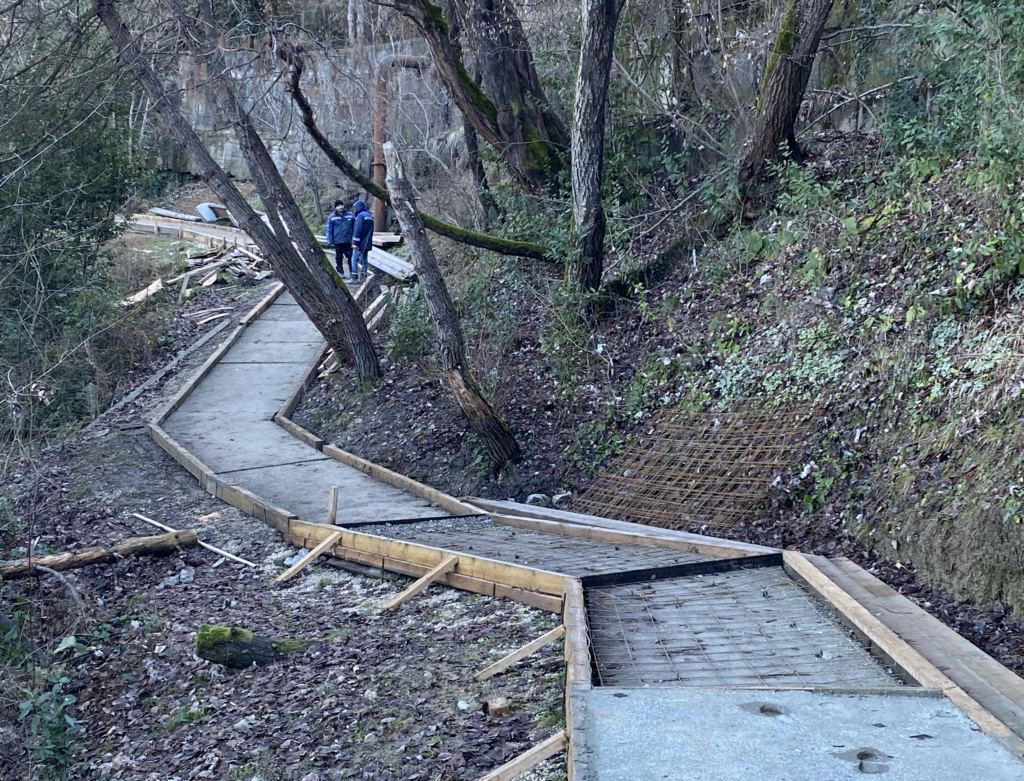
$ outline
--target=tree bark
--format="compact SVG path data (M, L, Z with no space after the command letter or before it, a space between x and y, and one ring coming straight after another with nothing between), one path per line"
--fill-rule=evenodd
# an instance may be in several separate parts
M411 185L405 176L401 159L391 142L383 146L388 165L387 183L393 195L392 205L410 249L418 280L422 286L430 313L436 328L441 367L451 391L474 431L481 440L495 470L521 458L521 451L511 431L475 385L466 367L463 336L458 316L417 212Z
M198 538L195 530L183 530L177 532L161 535L131 538L124 542L109 548L94 548L14 561L0 567L0 579L7 580L26 577L36 574L36 567L44 567L54 571L61 571L112 562L132 556L170 553L180 548L198 544Z
M289 654L306 650L314 641L285 638L273 638L257 635L246 629L207 624L202 624L197 632L196 653L199 657L235 669L246 669L254 664L261 666L282 660Z
M225 203L238 220L240 227L252 237L276 273L331 346L344 358L354 359L347 329L343 328L336 315L335 302L341 293L334 284L332 292L326 292L321 283L326 274L316 275L316 264L310 269L293 246L279 221L274 232L262 221L222 168L218 165L195 131L170 100L159 78L142 56L138 46L117 12L113 0L95 0L94 7L118 50L118 61L132 72L151 100L153 109L162 117L172 136L186 151L200 175ZM364 354L362 361L355 361L361 378L373 379L380 376L380 369L375 354L369 362Z
M394 7L413 22L428 44L439 77L460 110L481 136L499 151L516 180L531 193L553 185L553 174L560 170L567 139L564 128L554 115L543 107L547 105L534 65L529 45L514 9L503 0L479 0L481 6L470 14L475 17L477 52L481 61L485 86L499 90L490 96L470 77L450 36L450 26L440 7L427 0L395 0Z
M558 117L551 112L533 62L532 51L516 9L509 0L469 0L466 30L471 44L475 50L483 89L497 108L497 127L500 135L509 146L506 157L515 156L514 165L521 167L529 181L529 189L536 192L551 188L554 179L564 166L564 154L569 141L568 134Z
M310 230L300 209L256 129L250 115L227 76L229 72L221 47L222 39L215 25L213 13L209 0L200 0L198 4L200 11L199 30L177 0L165 0L165 4L183 27L192 34L185 36L196 58L206 65L208 73L218 75L209 82L220 94L221 102L233 121L235 134L244 158L277 235L283 237L283 243L297 250L299 258L326 296L331 307L328 311L336 315L340 321L349 346L346 357L350 356L361 382L373 382L383 376L373 343L359 307L339 274Z
M795 123L823 32L833 5L833 0L790 0L765 71L754 134L741 164L738 179L741 195L746 199L753 186L762 176L766 162L780 159L780 146L785 141L793 159L800 161L801 154L794 132Z
M582 0L582 38L574 101L572 145L573 241L577 253L569 267L569 280L576 290L587 294L599 289L603 268L606 221L602 203L603 149L605 134L605 110L617 21L624 5L624 0ZM591 314L592 304L585 306L586 314Z
M351 46L359 41L357 22L360 15L358 8L359 0L348 0L347 11L347 25L348 41Z
M375 197L389 204L391 200L388 191L376 184L343 156L320 129L315 120L312 107L302 90L300 84L303 67L302 55L284 46L278 46L279 55L290 67L288 78L288 89L300 113L300 118L310 136L332 163L347 177L358 184ZM553 261L554 255L550 248L530 242L502 238L464 229L438 219L430 215L421 213L421 220L427 229L458 242L508 256L527 257L538 260Z

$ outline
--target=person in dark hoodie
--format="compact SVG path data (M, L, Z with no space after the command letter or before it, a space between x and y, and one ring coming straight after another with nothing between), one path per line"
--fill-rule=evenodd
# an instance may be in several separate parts
M334 202L334 210L328 218L325 233L327 243L335 247L335 263L337 271L346 279L350 279L348 275L353 253L352 240L355 216L351 211L347 210L344 201L339 199Z
M353 208L355 218L352 239L353 250L352 265L352 275L360 281L364 281L368 266L368 254L371 248L374 230L374 221L372 216L363 200L357 200Z

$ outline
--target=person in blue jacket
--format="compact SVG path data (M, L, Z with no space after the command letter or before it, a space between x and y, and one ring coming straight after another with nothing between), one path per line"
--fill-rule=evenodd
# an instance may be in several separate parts
M371 248L374 230L374 221L372 216L363 200L357 200L353 207L355 218L352 239L353 251L352 264L352 277L358 276L358 281L364 281L368 267L368 254Z
M344 201L339 199L334 202L334 210L328 218L326 226L326 242L335 247L335 263L337 271L343 275L345 279L349 279L348 270L352 259L353 251L352 241L355 218L354 214L346 208Z

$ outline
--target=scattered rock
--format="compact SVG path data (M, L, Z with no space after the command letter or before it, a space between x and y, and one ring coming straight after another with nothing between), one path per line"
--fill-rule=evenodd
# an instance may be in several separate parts
M183 584L193 583L195 578L195 572L193 568L185 568L178 573L178 581Z
M526 502L529 505L545 507L549 507L551 504L551 497L545 494L536 493L528 495Z
M566 503L570 500L572 495L571 492L564 492L555 494L552 499L552 504L557 507L559 507Z

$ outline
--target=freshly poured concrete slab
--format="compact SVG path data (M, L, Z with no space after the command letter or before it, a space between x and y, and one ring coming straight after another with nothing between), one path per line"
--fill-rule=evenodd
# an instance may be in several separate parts
M266 501L313 522L326 522L329 491L334 485L340 488L339 521L352 522L438 517L448 514L417 497L381 482L332 459L299 440L272 422L272 418L295 388L306 367L314 360L323 343L320 334L290 296L283 295L255 322L247 327L238 341L175 413L162 424L167 433L225 481L246 488Z
M992 737L984 734L944 697L907 696L896 690L891 694L849 694L803 691L768 691L721 689L629 689L597 688L587 692L586 725L588 781L837 781L879 774L887 781L1022 781L1024 765Z
M208 418L213 424L230 419L269 420L293 391L297 381L294 375L302 372L293 366L276 364L281 369L271 373L266 365L245 363L218 365L196 390L189 397L170 420L179 417Z

